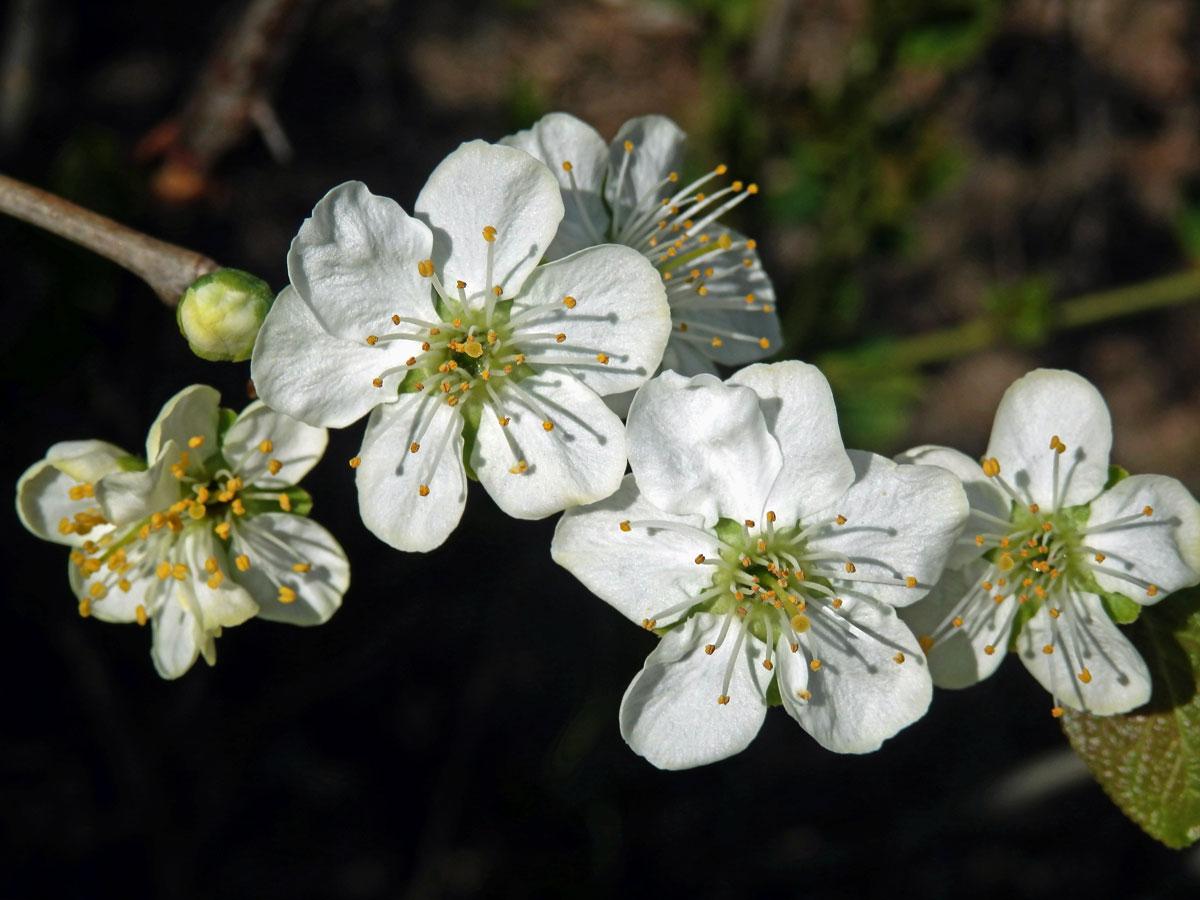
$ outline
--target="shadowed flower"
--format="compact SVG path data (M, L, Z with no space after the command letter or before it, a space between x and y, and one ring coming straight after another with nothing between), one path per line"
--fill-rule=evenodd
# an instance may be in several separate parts
M772 285L759 260L755 242L720 224L719 218L758 189L739 181L708 191L705 186L727 172L724 164L689 184L680 185L679 174L686 134L669 119L655 114L628 120L609 146L592 127L567 113L550 113L529 129L501 140L543 161L557 177L564 199L565 217L547 254L551 260L589 246L610 241L634 248L657 268L665 284L672 317L672 331L661 366L687 375L716 372L714 362L736 367L769 356L780 347L780 327Z
M1126 474L1108 466L1113 432L1107 406L1094 386L1078 374L1040 368L1015 381L1005 392L996 414L983 465L950 448L924 445L899 456L900 461L940 466L955 473L964 482L972 513L945 576L925 601L903 612L925 649L936 685L954 688L972 685L994 672L1012 645L1030 672L1053 696L1053 715L1060 715L1064 705L1102 715L1124 712L1146 703L1152 691L1149 670L1138 652L1113 623L1133 620L1141 606L1156 603L1169 593L1200 581L1200 506L1178 480L1162 476Z
M311 501L296 484L322 456L327 440L325 431L302 424L254 402L239 415L219 408L219 394L210 387L195 385L170 399L149 431L146 450L150 465L102 441L77 441L53 445L46 458L28 469L18 483L17 508L23 524L38 537L71 546L69 576L82 615L112 622L134 622L153 625L152 660L164 678L180 677L200 655L215 663L215 640L223 629L255 617L301 625L322 624L337 610L349 581L349 566L340 545L323 527L305 517Z
M439 546L457 525L465 505L467 474L479 479L503 511L520 518L538 518L610 495L618 487L627 462L623 426L600 397L643 384L659 362L669 329L669 313L661 281L648 263L626 247L600 245L539 267L563 213L558 187L546 167L515 149L467 142L443 161L430 177L410 218L394 201L373 195L360 183L345 183L321 199L293 242L288 259L291 286L279 296L260 333L251 364L257 391L271 406L312 424L342 427L371 412L360 454L354 458L360 510L367 528L398 550L429 550Z
M723 383L708 374L688 379L668 371L642 387L632 403L628 426L632 473L614 497L564 514L552 543L552 558L627 617L663 637L624 696L620 716L622 734L634 750L661 768L681 769L718 760L741 751L758 731L769 703L779 703L822 745L837 752L866 753L924 714L933 689L916 641L894 609L918 600L936 580L968 510L961 486L950 474L931 468L896 464L876 455L843 449L829 386L817 368L796 361L747 367Z

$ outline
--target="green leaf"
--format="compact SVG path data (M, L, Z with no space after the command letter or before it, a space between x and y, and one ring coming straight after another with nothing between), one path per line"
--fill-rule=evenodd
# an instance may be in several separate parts
M1110 489L1118 483L1128 477L1130 473L1119 465L1111 464L1109 468L1108 478L1103 490L1106 491Z
M1066 735L1109 797L1134 821L1150 835L1171 848L1183 848L1200 839L1200 692L1200 588L1177 593L1158 605L1144 611L1137 625L1127 631L1148 663L1153 679L1152 701L1132 713L1104 717L1068 710L1061 721Z

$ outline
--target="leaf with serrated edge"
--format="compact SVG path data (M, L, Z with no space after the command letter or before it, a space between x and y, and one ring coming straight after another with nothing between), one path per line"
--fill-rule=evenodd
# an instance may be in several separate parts
M1180 592L1142 613L1138 623L1126 631L1148 663L1153 679L1152 701L1132 713L1102 717L1067 709L1061 723L1068 738L1109 797L1148 834L1172 848L1182 848L1200 839L1200 690L1200 588Z

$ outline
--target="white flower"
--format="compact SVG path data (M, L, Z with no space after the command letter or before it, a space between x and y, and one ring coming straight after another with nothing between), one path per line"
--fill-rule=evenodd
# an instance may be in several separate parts
M769 702L778 702L822 745L838 752L868 752L925 713L932 691L930 677L913 637L893 609L919 599L939 577L947 554L967 515L967 503L957 479L935 468L895 464L876 455L843 449L830 387L816 367L793 361L747 367L723 383L708 374L687 379L668 371L647 384L633 400L628 426L632 473L611 499L565 513L556 530L551 555L595 593L635 622L665 634L625 694L620 715L621 732L633 749L661 768L679 769L711 762L741 751L758 731Z
M954 688L971 685L995 672L1012 641L1026 667L1054 697L1053 714L1061 715L1061 704L1103 715L1130 710L1148 701L1152 686L1146 664L1110 618L1105 602L1115 610L1152 604L1173 591L1200 582L1200 505L1176 479L1140 474L1110 483L1111 418L1099 391L1083 377L1067 371L1039 369L1012 383L999 403L983 467L956 450L926 445L899 456L900 460L944 467L962 478L971 506L971 516L944 578L925 601L903 612L925 648L936 685Z
M608 147L592 127L567 113L550 113L529 129L501 140L548 164L563 190L565 217L547 254L551 260L607 240L637 249L658 269L665 283L672 316L672 333L660 367L689 375L716 372L714 362L736 367L769 356L782 343L773 289L756 252L756 243L720 224L718 218L758 189L738 182L706 194L701 188L727 170L723 165L680 189L678 178L686 135L671 119L653 115L628 120Z
M301 625L322 624L337 610L349 581L349 566L340 545L324 528L304 516L309 504L307 494L294 486L323 455L327 433L274 412L256 401L237 416L219 408L219 394L209 387L196 384L170 399L149 431L146 449L150 467L114 446L94 440L54 444L46 458L28 469L18 483L17 508L23 524L39 537L71 546L69 577L81 614L107 621L153 623L152 660L164 678L180 677L201 653L211 665L215 660L215 640L223 629L255 617Z
M638 387L656 368L669 332L669 312L660 279L650 265L626 247L595 246L554 263L538 266L555 233L563 208L557 184L544 165L513 149L472 141L441 162L418 197L414 219L390 199L371 195L361 183L342 184L320 201L293 242L288 261L292 285L279 296L260 332L251 364L257 390L271 406L307 422L340 428L371 411L360 455L353 460L363 521L379 538L402 550L429 550L441 544L457 525L465 503L467 471L479 479L503 511L520 518L537 518L609 495L618 488L626 463L624 428L600 396Z

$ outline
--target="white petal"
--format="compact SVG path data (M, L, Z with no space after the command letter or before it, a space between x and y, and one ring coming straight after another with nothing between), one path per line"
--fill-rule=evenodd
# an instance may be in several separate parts
M504 414L511 424L501 427L494 407L490 402L482 414L477 439L471 454L471 468L500 508L516 518L539 519L569 507L594 502L612 494L620 485L626 463L625 431L620 420L593 391L568 372L560 369L540 373L521 380L515 392L510 385L498 384ZM527 467L522 473L510 472L523 460ZM543 425L547 420L554 426L548 432Z
M713 584L712 567L695 563L699 554L717 561L719 548L714 537L702 529L700 516L678 516L658 510L641 496L632 475L626 475L619 490L609 498L587 506L568 509L558 523L551 546L551 556L593 592L638 625L653 618L661 628L677 620L687 609L659 618L662 612L689 602ZM675 522L680 530L639 527L638 521ZM620 528L621 522L635 522L628 533Z
M123 576L104 567L87 579L81 578L78 567L69 565L69 579L72 590L80 600L89 595L90 586L99 579L106 587L107 591L102 599L91 598L90 615L102 621L118 623L129 623L137 620L137 607L141 606L146 614L151 617L160 606L174 582L169 583L156 577L153 564L139 577L135 571L144 559L147 550L158 553L162 547L168 547L174 542L165 538L150 545L138 539L127 544L128 559L134 568L128 573L130 587L129 591L120 590L119 582Z
M810 648L821 662L819 670L809 672L807 689L812 693L808 702L790 699L784 706L810 735L826 748L839 753L864 753L876 750L887 739L925 714L932 697L932 682L922 654L911 633L890 608L866 602L858 603L847 600L839 618L849 618L860 632L857 636L824 615L811 615L812 626L805 636L819 642ZM779 654L780 665L794 666L803 662L799 654Z
M328 334L355 342L393 330L390 318L395 313L427 320L434 316L431 282L419 274L418 263L430 258L433 239L426 224L408 215L394 200L372 194L362 182L347 182L332 189L320 200L291 243L287 259L289 279Z
M249 592L229 576L237 571L223 544L219 544L207 522L187 527L180 539L177 552L181 561L190 569L189 586L195 605L192 611L198 617L201 629L207 633L215 632L224 627L232 627L243 623L255 615L260 609ZM215 560L218 569L226 576L211 583L206 564L210 559Z
M609 216L602 199L603 184L607 167L607 148L601 136L589 125L567 113L553 112L544 116L529 129L501 139L499 143L522 150L546 165L557 179L566 211L556 235L545 254L546 258L553 260L608 240ZM570 174L563 167L564 161L571 164Z
M187 451L190 461L186 469L190 476L202 472L202 461L218 451L217 434L219 419L220 393L208 385L193 385L182 390L166 402L148 433L146 449L148 461L158 460L165 444L173 440L180 451ZM202 442L194 449L188 443L193 437L202 437ZM171 458L169 465L178 462L178 458Z
M1049 615L1049 605L1045 604L1024 626L1017 642L1018 651L1028 670L1063 705L1103 715L1125 712L1147 703L1151 694L1151 679L1145 661L1104 611L1100 599L1093 594L1077 594L1063 602L1057 620ZM1086 669L1091 681L1085 683L1078 677ZM1043 652L1046 646L1054 647L1052 654Z
M776 354L782 347L781 323L775 309L775 293L756 251L743 245L705 255L694 263L701 268L712 267L715 275L700 282L707 293L701 295L694 289L685 290L679 277L673 278L668 293L675 329L672 333L672 343L686 343L698 353L726 366L739 366ZM723 227L709 226L708 233L713 239L709 246L726 233L737 243L744 242L744 236ZM719 346L712 346L713 335L721 339ZM676 368L682 374L698 374Z
M674 331L664 350L660 371L672 370L681 375L688 376L703 374L719 375L716 364L699 350L696 344L679 339Z
M107 476L96 485L95 496L106 518L111 522L119 526L134 524L155 512L163 510L181 498L181 483L169 468L179 460L180 449L172 439L163 446L159 457L147 470L138 472L116 472Z
M406 374L404 363L416 345L405 341L385 341L369 347L364 340L346 340L327 333L293 287L288 287L277 297L260 330L252 355L251 372L257 393L273 409L314 426L344 427L365 415L378 404L395 402L397 387ZM384 381L379 389L372 384L377 376Z
M108 525L93 525L86 534L59 532L59 526L63 519L71 520L79 513L101 514L96 498L84 497L78 500L71 499L70 490L87 483L94 485L105 475L121 470L119 460L129 456L126 452L113 445L98 441L73 441L56 444L50 448L45 458L27 469L17 483L16 509L22 524L31 532L44 540L69 546L79 546L88 540L96 540L113 529Z
M718 651L710 656L704 652L705 645L716 641L724 619L708 614L698 614L663 637L627 690L622 701L620 716L621 734L633 750L659 768L673 770L689 768L721 760L742 751L758 732L766 714L765 694L771 675L762 668L763 642L748 636L741 644L727 693L729 703L719 704L725 672L736 642L736 622Z
M641 491L654 506L679 514L700 513L709 526L722 516L739 521L759 518L784 460L778 445L768 430L757 394L748 388L723 384L714 377L702 375L689 379L666 371L642 387L633 401L628 420L629 460Z
M902 464L935 465L952 472L962 482L970 508L970 513L961 538L950 555L947 565L951 567L963 566L982 555L988 548L976 546L973 539L975 535L995 532L998 524L986 517L990 516L1009 521L1011 514L1011 500L995 483L984 474L980 464L959 451L946 447L923 445L897 455L895 461Z
M227 462L246 484L261 487L284 487L298 484L320 459L327 447L328 435L326 429L310 426L270 408L260 401L248 405L230 427L223 440L222 451ZM273 459L282 464L277 473L272 475L268 466Z
M1152 604L1174 591L1200 582L1200 505L1178 480L1164 476L1136 475L1124 479L1091 503L1088 527L1095 528L1107 522L1141 513L1149 505L1153 513L1121 526L1086 536L1087 545L1107 556L1104 562L1093 574L1102 589L1123 594L1139 603ZM1154 595L1147 594L1145 583L1156 587ZM1121 575L1136 579L1132 584Z
M1051 509L1087 503L1100 492L1107 480L1112 437L1111 419L1103 398L1091 383L1075 373L1061 370L1037 369L1015 381L1005 392L997 410L986 456L1000 462L1000 475L1027 501ZM1058 454L1049 446L1056 435L1066 447L1065 453ZM1058 489L1055 490L1055 461L1057 457Z
M341 546L325 528L308 518L284 513L266 513L237 523L231 538L234 553L247 555L251 567L245 571L234 570L231 575L252 594L259 607L259 618L298 625L316 625L326 622L339 607L350 580L349 563ZM287 603L280 602L280 585L288 587L295 592L295 599ZM311 567L307 572L297 572L294 567L307 564Z
M450 406L424 394L407 394L395 405L377 408L370 417L360 455L362 461L356 471L359 507L364 524L379 538L399 550L426 551L441 545L458 524L465 504L467 488L463 459L462 417ZM425 416L434 416L422 439L418 453L410 452L410 445L416 441ZM440 442L445 444L435 468L433 460ZM419 494L421 484L430 489L426 497Z
M201 645L205 643L205 636L195 616L179 599L178 594L182 590L181 583L172 581L174 588L170 596L153 619L153 634L151 654L155 667L161 677L168 679L178 678L188 670L199 656Z
M581 381L600 395L635 389L647 380L659 365L670 329L670 313L662 283L657 272L638 252L615 244L586 249L560 261L540 266L531 276L522 295L513 305L514 318L526 309L536 309L520 320L514 340L535 368L541 359L577 359L579 363L571 367ZM562 344L550 338L529 343L523 342L519 333L565 334ZM572 310L560 302L569 295L577 301ZM603 354L609 361L605 364L597 359Z
M415 212L433 231L433 260L445 284L453 285L457 279L465 282L468 301L472 306L481 307L494 286L502 286L504 300L518 295L531 271L541 261L554 238L564 210L557 182L547 167L525 153L513 148L474 141L465 143L446 157L430 176L416 201ZM487 225L496 229L491 283L487 283L488 244L482 233Z
M963 570L947 569L938 583L924 599L899 610L900 617L918 638L925 636L934 637L934 643L926 653L934 684L943 688L964 688L979 682L994 673L1006 656L1013 618L1019 603L1011 596L996 605L991 593L982 590L980 582L992 568L986 561L976 560ZM960 627L953 627L955 617L963 619ZM994 649L990 654L985 650L989 645Z
M883 457L861 451L848 451L857 480L825 514L845 516L845 525L829 524L814 532L808 543L811 550L844 554L856 570L850 574L842 561L829 561L815 573L827 576L837 591L855 595L866 595L900 608L921 599L941 577L946 559L966 520L969 508L960 481L948 471L937 467L898 465ZM906 585L909 578L917 579L913 588Z
M842 442L832 393L825 378L816 367L797 361L753 365L736 372L727 383L749 388L756 393L769 431L776 439L783 454L783 464L770 496L769 505L782 522L795 522L812 512L824 509L838 499L855 479L854 468Z
M627 219L630 211L642 202L652 202L670 194L672 186L660 187L660 183L673 171L677 171L681 166L686 135L672 120L659 115L648 115L628 120L621 128L609 148L609 174L605 187L605 195L610 207L618 208L622 222ZM631 152L625 149L626 140L633 144ZM623 164L626 166L623 181L620 176Z

